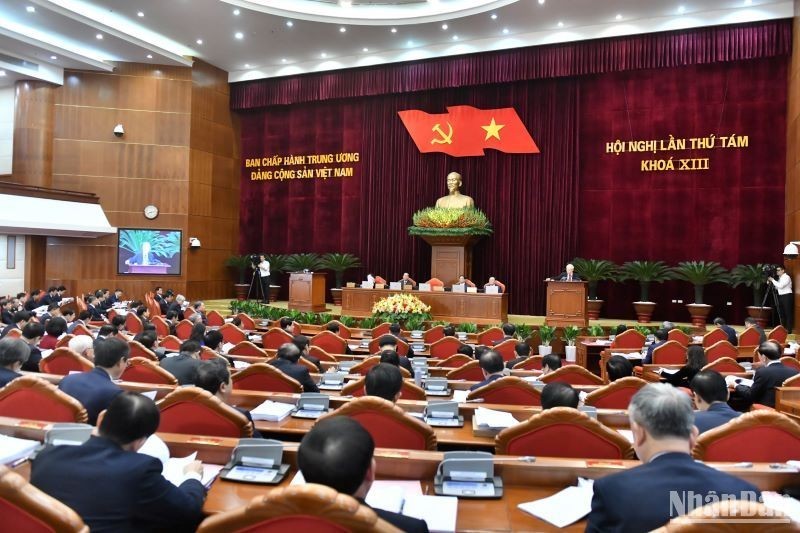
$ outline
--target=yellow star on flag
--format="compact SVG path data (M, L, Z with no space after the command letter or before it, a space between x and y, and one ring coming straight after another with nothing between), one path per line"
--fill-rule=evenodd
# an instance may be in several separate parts
M505 125L500 124L496 124L495 120L493 117L490 124L486 126L481 126L486 132L485 141L493 137L500 140L499 132Z

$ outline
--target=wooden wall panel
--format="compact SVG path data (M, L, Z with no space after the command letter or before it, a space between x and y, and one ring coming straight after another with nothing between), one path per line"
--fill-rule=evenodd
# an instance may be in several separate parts
M57 139L76 139L123 144L149 144L184 147L188 145L190 117L188 113L156 112L145 110L133 110L55 105L56 129L53 136ZM125 132L124 137L115 137L112 132L115 124L123 124Z
M13 136L12 171L12 181L22 184L43 187L52 187L52 172L54 121L53 104L57 90L55 86L46 82L25 80L15 83L15 112Z
M786 215L786 240L800 241L800 200L797 195L800 191L800 0L794 0L794 11L796 15L793 22L793 49L790 67L787 109L787 148L785 205ZM800 269L796 265L798 260L787 262L787 268L792 275L795 298L795 327L793 331L797 332L797 325L800 318Z
M189 156L187 147L150 144L121 144L109 142L98 142L79 139L55 139L54 144L54 159L53 174L59 174L89 176L107 176L113 178L138 178L176 180L188 180Z

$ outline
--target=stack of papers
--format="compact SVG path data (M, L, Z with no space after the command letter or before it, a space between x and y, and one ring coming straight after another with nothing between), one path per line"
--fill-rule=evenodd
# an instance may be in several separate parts
M372 507L398 513L402 512L406 499L415 495L423 495L420 481L390 480L375 480L365 498L366 503Z
M275 402L268 399L250 412L253 421L260 420L275 422L282 420L291 414L295 407L295 404L290 404Z
M235 346L234 344L229 342L225 342L222 346L222 353L227 355L229 351Z
M765 506L771 509L779 511L791 519L794 523L800 523L800 501L788 496L784 496L772 491L763 491L762 494L763 502Z
M625 358L629 360L636 360L643 359L644 356L643 356L641 352L624 353L620 352L612 352L611 356L620 356Z
M583 518L590 513L593 494L593 480L578 478L578 486L567 488L549 497L535 501L523 503L518 505L520 509L557 527L563 528Z
M454 390L453 393L453 401L455 401L459 403L463 403L466 402L469 391L465 390Z
M738 377L731 375L726 375L725 378L726 384L730 387L735 387L738 385L744 385L752 388L754 381L746 378Z
M234 360L233 363L234 368L240 370L244 369L250 366L250 363L243 361L238 360Z
M520 423L509 413L480 407L475 410L475 412L473 416L478 426L486 426L493 429L502 429L514 426Z
M15 462L31 455L35 449L39 447L40 443L38 441L23 439L2 435L0 435L0 464L9 465Z
M185 467L192 462L196 460L197 453L195 452L188 456L183 458L170 458L167 462L162 473L163 477L176 486L180 486L187 478L184 472ZM201 479L202 484L208 488L222 469L222 465L208 465L204 464Z

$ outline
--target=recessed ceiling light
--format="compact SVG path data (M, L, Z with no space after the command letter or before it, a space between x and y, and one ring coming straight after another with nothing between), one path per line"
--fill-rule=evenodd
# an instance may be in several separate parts
M391 28L390 31L392 33L397 33L397 29L395 28Z
M202 45L203 44L203 40L201 39L197 39L196 42L198 45Z
M441 30L447 30L449 28L448 24L442 24L441 28L443 29Z
M561 21L559 21L557 25L559 28L564 27L564 23Z
M752 0L745 0L744 5L748 6L752 5Z
M291 20L287 20L286 22L286 26L289 27L293 27L293 21Z
M618 21L623 19L621 18L623 18L621 14L617 14L615 18Z
M27 6L26 9L27 12L30 13L34 13L36 10L34 6Z
M147 54L147 59L151 59L153 58L152 54Z
M545 0L538 0L538 2L540 5L544 5L545 4Z
M369 48L365 47L361 50L364 52L368 52L369 50Z
M408 39L407 44L409 47L413 47L414 45L414 44L413 40L409 40Z
M240 40L243 39L244 35L242 32L236 32L234 36L235 38Z
M2 77L6 76L6 71L4 70L0 70L0 77Z
M51 55L50 58L52 60L56 60L58 59L56 55Z
M327 58L327 53L325 52L323 52L320 54L321 58Z
M287 61L287 59L286 58L282 58L281 61L282 63L286 63Z
M233 11L233 15L237 16L240 15L240 10L238 9L234 9Z
M490 17L492 20L496 20L498 17L499 16L495 13L492 13Z
M345 7L347 8L352 7L352 1L350 0L339 0L339 4L341 7Z
M141 18L144 17L144 13L142 11L138 11L140 12L137 12L137 16Z
M509 33L509 29L507 28L503 28L502 32L503 34L507 34Z
M677 10L679 14L683 14L685 11L685 6L681 5L680 5Z
M103 39L103 35L99 33L97 34L96 35L96 39L101 40Z
M340 33L345 33L347 31L346 27L340 27L339 29Z
M452 41L453 40L455 41L459 39L458 35L453 35L452 37Z

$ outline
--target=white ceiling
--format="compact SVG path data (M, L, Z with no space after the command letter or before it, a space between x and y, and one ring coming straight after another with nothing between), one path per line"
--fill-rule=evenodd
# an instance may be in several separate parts
M194 56L230 72L229 81L238 81L569 41L789 17L793 16L792 0L507 0L351 0L297 0L2 0L0 7L0 71L0 87L21 78L38 78L61 84L64 68L111 71L116 61L148 62L169 65L190 65Z

